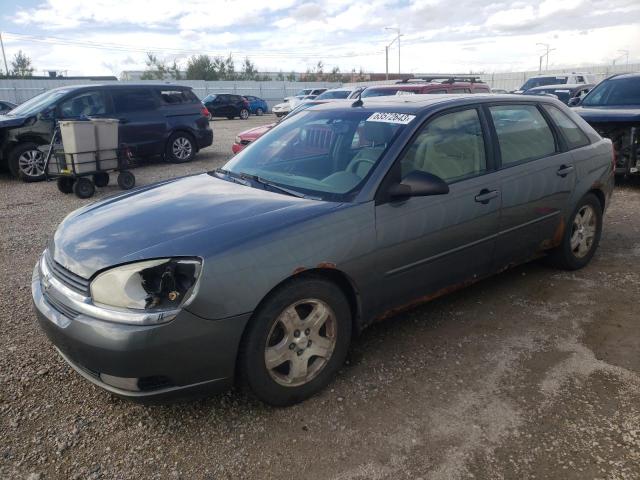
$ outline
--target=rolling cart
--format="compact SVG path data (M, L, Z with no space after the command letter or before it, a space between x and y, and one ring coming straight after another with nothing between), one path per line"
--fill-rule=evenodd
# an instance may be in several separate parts
M95 193L95 188L107 186L110 179L109 172L118 172L117 183L121 189L126 190L135 187L135 175L128 170L134 166L130 150L125 144L118 144L118 121L110 119L90 119L74 121L58 121L50 145L42 147L45 154L45 178L49 180L56 179L58 188L63 194L73 193L80 198L91 198Z

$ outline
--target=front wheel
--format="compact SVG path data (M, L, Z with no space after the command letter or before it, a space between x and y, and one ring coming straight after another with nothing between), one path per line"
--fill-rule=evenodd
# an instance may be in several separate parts
M262 108L257 108L255 113L256 113L257 116L263 116L264 114L264 112Z
M266 403L276 406L285 406L297 403L319 392L330 382L344 362L350 342L352 321L349 303L340 288L330 282L319 278L310 277L296 279L286 284L270 297L256 313L247 328L240 351L239 366L243 382L255 396Z
M243 120L247 120L249 117L249 111L246 109L241 109L239 113L240 119Z
M20 179L25 182L31 182L40 181L45 178L45 154L38 149L38 145L34 143L29 142L20 144L13 148L8 157L8 163L11 174L15 177Z
M597 197L592 194L587 194L581 200L571 216L565 230L561 244L551 253L550 258L552 265L567 270L577 270L587 265L595 254L601 237L603 217L602 207Z

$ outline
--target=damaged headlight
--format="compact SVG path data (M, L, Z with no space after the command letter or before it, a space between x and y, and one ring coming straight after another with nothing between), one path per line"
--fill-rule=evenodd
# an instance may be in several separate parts
M197 288L198 279L201 271L202 263L200 259L179 259L165 258L138 262L113 268L101 273L92 281L90 289L93 302L96 306L112 307L154 314L158 322L169 319L163 312L176 313L181 308L188 304L194 295Z

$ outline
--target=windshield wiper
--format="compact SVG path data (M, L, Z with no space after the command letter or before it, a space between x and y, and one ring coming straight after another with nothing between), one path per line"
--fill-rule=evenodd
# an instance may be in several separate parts
M253 181L264 186L269 187L282 193L292 196L300 198L307 198L307 196L297 191L280 186L269 181L259 176L242 172L237 174L241 179L245 179Z

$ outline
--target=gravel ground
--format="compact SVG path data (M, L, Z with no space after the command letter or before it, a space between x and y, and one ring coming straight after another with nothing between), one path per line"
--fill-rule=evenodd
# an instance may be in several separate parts
M288 409L274 409L254 402L233 391L205 399L163 406L143 406L113 397L80 378L60 358L37 327L30 303L30 272L49 235L68 212L88 202L60 194L53 183L24 185L0 174L1 295L0 310L0 479L137 479L142 478L227 479L308 478L312 479L601 478L613 479L640 478L640 325L637 306L640 290L640 182L618 187L607 215L600 250L589 267L574 273L554 271L538 263L522 266L369 328L353 344L349 359L336 381L319 396ZM214 168L229 158L232 139L242 129L271 121L273 117L252 118L248 121L214 121L215 143L188 165L151 164L135 171L139 184ZM112 186L101 190L97 197L118 191Z

